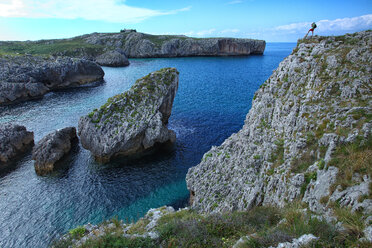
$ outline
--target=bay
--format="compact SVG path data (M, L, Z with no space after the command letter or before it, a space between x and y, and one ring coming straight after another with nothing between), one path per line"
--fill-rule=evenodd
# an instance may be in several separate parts
M284 58L289 55L296 43L268 43L264 55L244 57L202 57L182 58L130 59L131 66L123 68L105 68L105 82L91 86L49 93L42 99L0 108L0 123L11 122L23 125L35 133L35 143L53 130L70 126L77 126L79 118L105 103L109 97L129 89L135 80L153 71L166 67L176 67L180 73L180 81L168 127L177 133L177 141L172 149L162 150L156 153L134 161L120 159L105 165L96 163L89 152L78 145L66 159L65 166L49 176L41 177L36 175L30 153L7 170L0 171L0 247L46 247L55 239L72 228L89 222L95 224L115 216L125 221L134 221L143 216L149 209L167 205L182 207L187 204L189 193L186 187L185 176L189 168L198 164L204 154L213 146L217 146L233 133L239 131L250 108L254 93Z

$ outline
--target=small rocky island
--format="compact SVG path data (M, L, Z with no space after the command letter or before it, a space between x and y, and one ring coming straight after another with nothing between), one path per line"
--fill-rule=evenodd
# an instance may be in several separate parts
M111 97L104 105L85 116L79 120L78 131L81 141L82 146L91 151L97 161L103 162L107 162L112 158L120 155L125 156L134 155L145 151L151 148L155 145L167 142L174 142L176 137L174 132L166 127L171 113L174 98L178 89L179 73L175 68L164 68L137 80L130 90L121 94Z
M9 56L0 57L0 106L30 99L40 98L47 93L51 91L65 88L74 87L93 82L103 80L104 72L100 66L93 62L88 60L65 57L56 57L24 56Z

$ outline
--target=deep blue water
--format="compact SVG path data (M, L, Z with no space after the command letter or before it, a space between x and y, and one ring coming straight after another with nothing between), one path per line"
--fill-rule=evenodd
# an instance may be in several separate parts
M212 58L132 59L129 68L105 68L105 82L96 86L73 89L48 94L43 99L0 108L0 123L12 122L24 125L35 133L35 143L52 130L69 126L77 126L79 118L106 102L107 98L127 90L139 78L164 67L176 67L180 73L179 89L173 107L172 115L169 121L169 127L177 133L177 141L173 149L162 151L135 161L128 161L121 159L106 165L97 164L87 150L78 145L65 162L65 167L48 177L36 176L30 154L5 171L0 171L0 247L46 247L54 239L70 229L88 222L97 223L115 216L127 221L138 219L144 215L148 209L168 205L182 208L187 202L189 194L186 187L185 178L188 168L198 164L203 155L213 145L219 145L229 136L240 129L249 110L254 93L284 58L289 55L295 43L269 43L263 56Z

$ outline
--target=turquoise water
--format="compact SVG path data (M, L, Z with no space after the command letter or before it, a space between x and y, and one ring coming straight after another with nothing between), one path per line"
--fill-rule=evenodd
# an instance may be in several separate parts
M121 159L106 165L97 164L88 151L79 146L75 147L73 151L66 159L64 167L47 177L40 177L35 174L30 154L5 171L0 171L0 247L47 247L52 240L70 229L88 222L97 223L116 216L126 221L136 220L144 215L148 209L168 205L183 207L187 203L189 194L186 187L185 178L188 168L198 164L203 155L213 145L219 145L229 136L240 129L249 110L254 93L284 58L289 55L295 43L269 43L263 56L212 58L133 59L130 66L125 68L105 68L105 82L89 87L72 89L48 94L43 99L0 108L0 123L12 122L24 125L35 133L35 142L53 130L69 126L77 126L79 118L106 102L107 98L129 89L135 80L163 67L176 67L180 73L179 89L173 107L172 115L169 121L169 127L177 133L177 141L173 148L133 161Z

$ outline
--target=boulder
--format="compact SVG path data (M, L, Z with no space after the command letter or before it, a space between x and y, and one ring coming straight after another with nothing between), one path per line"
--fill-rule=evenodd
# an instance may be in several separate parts
M68 127L63 129L57 130L47 135L39 141L32 151L32 159L35 160L34 167L35 165L35 170L38 175L44 175L53 171L55 164L63 158L70 151L74 141L77 141L76 128L74 127Z
M29 149L34 145L34 136L33 132L27 131L25 127L20 125L12 124L1 124L0 127L0 166L1 164L5 165L14 160L14 158L23 153Z
M129 62L127 58L123 52L115 51L109 51L101 55L96 58L96 63L97 63L102 66L121 67L130 65L129 64Z
M53 58L53 57L46 58L34 56L6 56L0 58L0 105L8 104L12 103L41 97L48 92L53 90L79 86L84 84L102 80L104 75L102 68L94 62L82 59L75 59L64 57Z
M165 68L152 73L136 81L129 91L123 93L112 97L102 106L86 116L80 118L78 128L82 146L92 152L98 162L107 162L113 157L120 155L126 156L138 154L151 148L156 144L175 141L175 133L167 129L166 125L171 114L173 102L178 87L179 73L175 68Z

